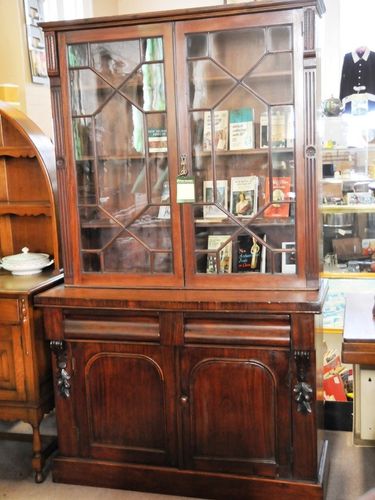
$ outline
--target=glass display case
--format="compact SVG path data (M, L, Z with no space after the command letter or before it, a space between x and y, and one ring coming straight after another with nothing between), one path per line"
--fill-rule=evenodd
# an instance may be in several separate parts
M374 277L375 269L375 137L374 112L365 110L359 114L346 113L333 117L324 117L322 122L323 128L322 190L322 203L320 207L322 218L322 243L325 275L332 277L346 275L346 277Z
M284 12L265 25L257 16L220 18L213 28L211 19L192 24L180 22L176 34L176 63L171 59L172 30L169 24L128 29L126 33L97 34L94 39L79 31L66 34L61 61L62 82L67 91L62 94L65 127L68 139L65 161L69 167L68 179L72 189L67 195L70 215L62 215L71 233L71 249L67 248L68 270L66 278L68 284L104 283L116 285L141 283L226 288L296 288L317 287L317 256L307 259L307 248L315 248L314 231L306 231L305 219L316 207L315 184L309 185L309 166L304 159L305 138L303 133L306 120L313 118L311 105L303 113L294 111L308 105L314 88L304 96L301 90L302 39L297 33L295 20Z

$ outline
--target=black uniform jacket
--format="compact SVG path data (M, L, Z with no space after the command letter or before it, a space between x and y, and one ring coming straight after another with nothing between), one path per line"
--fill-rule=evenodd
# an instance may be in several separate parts
M345 54L342 68L342 72L340 88L340 99L342 100L346 97L358 93L366 93L375 95L375 52L371 51L367 48L361 58L356 52L353 52Z

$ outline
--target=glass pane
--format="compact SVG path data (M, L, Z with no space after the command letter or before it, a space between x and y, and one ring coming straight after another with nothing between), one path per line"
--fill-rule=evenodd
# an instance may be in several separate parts
M156 114L147 114L147 126L148 130L147 134L148 138L148 151L153 154L161 156L165 156L168 151L167 136L167 130L166 113L160 113Z
M223 66L233 75L239 78L249 71L260 59L265 52L265 30L261 28L243 29L245 30L233 30L218 32L211 34L211 54L213 59ZM241 46L241 50L237 49Z
M230 77L212 61L206 60L198 60L200 61L188 62L190 98L190 107L194 109L214 107L219 100L235 83L234 79Z
M93 161L85 160L77 161L76 166L77 179L78 199L78 204L96 204L96 192L95 188L96 184L95 179L95 166Z
M140 108L141 108L145 111L165 111L166 107L165 96L164 71L164 65L160 63L153 64L143 64L126 82L121 88L121 92Z
M101 269L100 258L99 254L91 253L86 253L84 251L82 256L83 262L83 268L84 272L99 272Z
M208 236L207 249L208 247L206 274L227 274L232 272L232 241L230 235L222 234L211 234Z
M69 47L68 52L71 67L70 78L72 101L72 128L76 165L83 270L87 272L144 273L173 273L173 250L169 183L167 123L163 55L163 40L160 36L153 38L84 44Z
M112 242L121 231L122 229L100 209L95 207L90 209L88 208L80 209L81 227L81 232L82 248L85 250L93 249L98 250L102 249Z
M255 91L262 99L271 104L287 104L292 103L293 97L292 55L289 53L281 53L277 54L267 54L260 63L244 80L251 90Z
M270 132L271 138L271 147L276 148L294 148L294 110L292 106L278 106L271 108L271 128Z
M207 34L203 34L194 34L187 36L187 49L188 57L203 57L207 56L208 44L208 39Z
M73 67L88 66L88 48L87 44L77 44L75 45L70 45L68 48L68 59L69 67Z
M120 85L128 75L130 75L140 63L140 53L139 40L131 40L127 41L106 42L98 43L94 43L90 45L91 53L91 62L92 66L106 81L115 86Z
M195 273L215 276L233 273L287 273L296 272L295 266L288 267L286 260L295 259L295 222L294 127L292 54L284 52L291 49L292 33L289 25L280 27L232 30L210 34L209 55L214 60L204 59L205 53L192 48L194 40L188 39L189 58L202 56L202 60L186 60L190 81L190 133L192 160L192 171L195 181L196 200L193 210L195 229Z
M109 97L112 93L113 89L90 69L83 69L81 70L72 70L70 74L71 100L72 112L73 115L93 115L98 109Z
M266 272L266 248L265 244L266 234L257 232L247 233L241 232L233 243L234 250L233 265L233 270L239 273L254 272Z
M155 272L160 273L168 274L173 272L173 258L172 252L167 252L165 253L156 253L153 255L154 259L154 266Z
M276 26L268 29L268 49L270 52L280 50L292 50L292 34L290 26Z
M73 129L74 149L75 156L76 160L81 160L90 156L94 155L92 140L92 122L91 118L78 118L72 120Z
M150 38L145 40L145 55L144 57L145 61L162 61L164 57L163 54L163 40L160 36L156 38Z
M131 235L135 236L137 240L141 242L146 248L156 250L162 250L166 249L170 250L172 246L170 217L162 220L158 217L159 207L150 207L142 213L140 217L135 220L127 229Z
M145 247L132 237L124 234L123 236L119 237L103 252L104 268L105 272L116 272L136 274L142 274L150 272L150 253Z
M95 135L96 151L99 156L122 158L129 156L133 150L133 147L136 141L136 134L140 135L142 147L144 143L143 130L143 120L138 120L138 109L135 114L137 120L136 124L134 123L133 106L124 98L120 94L115 94L102 108L95 118ZM111 130L110 134L105 132ZM136 129L138 125L140 130Z

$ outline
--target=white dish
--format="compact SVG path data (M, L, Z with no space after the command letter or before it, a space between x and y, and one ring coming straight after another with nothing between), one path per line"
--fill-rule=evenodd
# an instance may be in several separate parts
M53 259L49 260L49 255L44 253L30 253L28 248L24 247L22 250L22 253L3 257L0 262L0 266L14 275L31 275L40 273L44 268L52 264L54 261Z

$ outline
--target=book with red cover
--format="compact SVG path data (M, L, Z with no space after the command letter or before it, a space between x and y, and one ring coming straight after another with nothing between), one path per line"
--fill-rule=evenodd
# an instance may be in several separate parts
M266 209L264 213L264 216L269 218L274 217L289 217L289 211L290 205L287 203L277 203L281 201L289 200L289 196L291 184L291 177L273 177L273 194L272 198L273 204ZM270 180L267 176L266 181L265 190L265 194L266 202L270 202L270 195L269 190Z
M344 383L340 375L334 372L326 374L323 379L323 386L325 399L337 401L347 401L346 393L345 390Z

